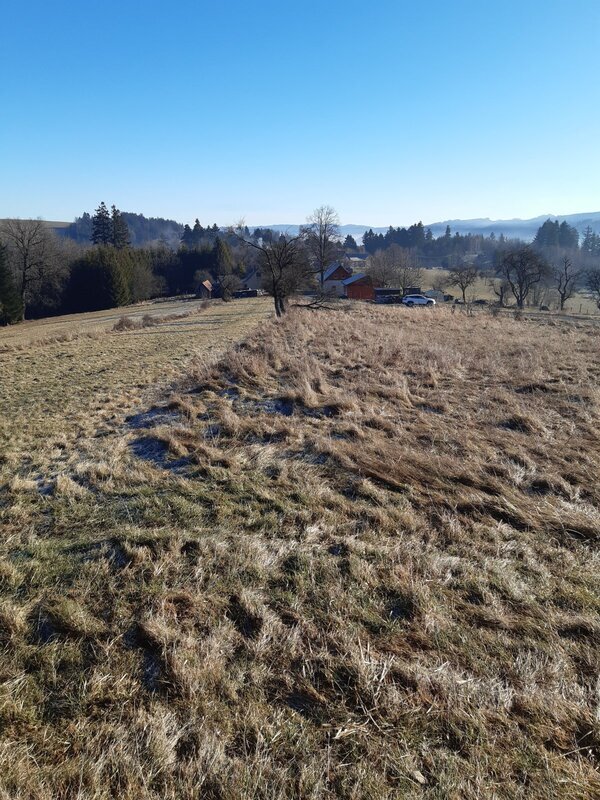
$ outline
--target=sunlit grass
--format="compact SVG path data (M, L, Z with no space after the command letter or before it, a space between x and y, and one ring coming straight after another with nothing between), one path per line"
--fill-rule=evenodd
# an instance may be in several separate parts
M18 391L1 390L11 409L5 420L0 559L0 744L3 766L0 787L7 797L171 798L590 798L598 795L598 646L600 642L597 541L600 526L599 329L563 323L542 324L435 310L355 306L333 312L292 311L284 321L263 321L270 306L244 302L214 310L227 315L205 327L161 327L159 348L135 332L49 345L50 367L37 383L29 361L11 363L22 389L37 397L31 430L25 433L27 409ZM69 383L62 352L74 353L81 376ZM224 353L227 340L247 338Z

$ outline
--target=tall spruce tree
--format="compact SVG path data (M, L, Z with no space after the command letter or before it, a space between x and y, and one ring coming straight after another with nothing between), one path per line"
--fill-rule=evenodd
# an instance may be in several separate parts
M581 246L581 250L585 255L592 256L596 256L600 255L600 236L594 232L590 226L588 226L584 233Z
M183 230L180 241L183 246L189 248L193 247L193 241L194 239L192 230L190 226L186 223Z
M115 205L112 205L111 210L112 244L117 249L122 249L128 247L130 244L130 238L128 226L119 209L117 209Z
M101 202L99 206L96 210L92 218L92 228L91 241L96 245L107 245L112 243L112 237L113 233L111 216L104 202Z
M197 247L199 246L204 235L204 229L200 223L198 218L196 218L192 231L192 240L193 246Z
M0 244L0 325L7 325L20 321L23 317L23 305L12 276L9 266L5 247Z
M588 225L585 229L582 242L581 247L582 252L590 256L593 252L594 246L594 234L591 227Z
M559 224L557 220L553 221L549 218L539 228L534 239L534 243L538 248L551 247L557 247L559 244Z
M574 250L578 249L579 239L579 234L576 228L572 227L565 220L560 224L558 233L559 245L562 249Z

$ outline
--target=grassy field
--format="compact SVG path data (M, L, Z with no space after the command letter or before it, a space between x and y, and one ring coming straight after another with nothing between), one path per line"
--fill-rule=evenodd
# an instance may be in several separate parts
M596 302L581 290L565 303L565 313L580 314L599 316L599 311ZM481 299L496 303L498 299L488 278L480 277L467 292L467 298L472 300ZM430 288L441 278L448 278L448 270L437 268L423 269L424 278L422 287L425 291ZM544 300L555 311L558 307L558 297L551 290ZM448 286L446 290L457 298L461 298L460 288ZM512 296L508 298L508 303L515 304Z
M132 411L141 407L183 373L190 363L216 358L270 313L270 305L266 298L253 301L238 301L227 304L215 301L204 310L198 302L157 304L42 320L0 330L0 479L33 480L48 490L69 465L79 460L84 449L95 446ZM112 327L124 315L134 320L148 313L167 315L190 314L147 328L112 333Z
M0 329L0 353L26 347L35 342L52 343L52 341L65 341L84 335L91 335L112 329L117 321L124 316L138 321L145 315L161 316L190 314L203 308L203 301L191 298L168 298L170 299L150 301L122 308L44 318Z
M600 618L597 547L600 522L599 328L552 319L542 322L418 309L353 305L330 313L292 310L282 322L267 319L268 301L246 301L212 307L178 323L123 334L107 332L2 353L0 489L0 798L265 798L454 798L599 798Z

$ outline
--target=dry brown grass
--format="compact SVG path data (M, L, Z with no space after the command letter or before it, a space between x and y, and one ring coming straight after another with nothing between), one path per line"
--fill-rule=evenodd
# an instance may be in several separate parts
M123 315L123 307L105 310L45 318L26 322L0 329L0 354L15 351L28 350L33 344L41 346L61 342L68 342L78 338L87 336L96 337L103 333L112 329L114 325ZM220 306L222 301L207 301L190 298L170 298L143 302L127 307L126 315L137 322L145 316L175 317L184 314L191 314L209 305Z
M47 494L22 454L12 456L12 480L2 491L4 532L0 563L0 741L3 796L22 798L540 798L600 797L599 662L600 631L597 544L600 525L598 329L447 314L358 306L343 312L293 312L282 322L271 321L216 363L196 358L187 379L142 415L101 427L105 434L71 452Z
M146 313L140 317L139 314L134 317L123 315L119 319L114 325L112 329L115 332L138 330L151 327L155 327L163 323L179 321L202 313L210 307L209 301L202 301L201 304L188 311L163 315Z

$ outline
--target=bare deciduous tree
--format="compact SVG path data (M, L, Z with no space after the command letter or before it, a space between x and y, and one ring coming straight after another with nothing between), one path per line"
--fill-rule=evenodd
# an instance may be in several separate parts
M377 251L367 259L366 271L371 277L375 286L382 287L393 287L399 284L399 264L391 248Z
M466 294L467 290L476 282L479 276L479 272L477 268L471 265L465 264L460 264L450 269L448 283L452 286L457 286L461 291L463 304L467 304Z
M314 272L319 276L319 285L323 291L324 274L330 264L334 260L339 239L339 217L336 211L332 207L325 205L316 209L307 220L307 225L301 229L301 235L304 239L309 256L313 265Z
M254 249L258 254L258 263L262 274L263 288L273 297L276 315L280 317L286 312L288 299L292 295L307 285L314 275L305 246L305 241L303 236L288 237L283 235L272 241L264 241L260 244L244 236L245 227L243 220L236 225L234 232L240 242L246 246Z
M421 287L420 286L423 280L423 271L420 267L416 266L408 255L408 259L402 261L399 267L398 274L398 283L404 294L409 288Z
M498 298L498 304L502 309L506 306L508 297L510 292L510 284L505 280L499 279L501 280L490 280L490 285L494 293Z
M11 268L13 272L22 303L24 319L27 306L38 299L42 288L60 279L60 261L57 242L54 234L43 220L33 220L11 219L3 221L0 231L0 236L7 246Z
M576 268L569 257L565 255L562 259L560 266L556 267L554 271L554 277L556 288L559 298L560 310L564 310L565 302L574 295L577 290L577 285L581 275L581 271Z
M433 289L442 293L445 293L448 286L448 277L443 273L436 273L431 284Z
M529 246L505 253L497 269L498 274L508 285L515 299L518 308L522 309L533 287L549 274L549 268L545 259Z
M529 304L535 307L547 307L548 300L551 289L550 283L551 279L551 275L547 275L546 277L532 286L528 301Z
M404 292L407 288L419 286L423 277L423 270L415 265L409 251L394 244L383 250L379 250L368 259L367 271L376 286L385 287L397 287Z

